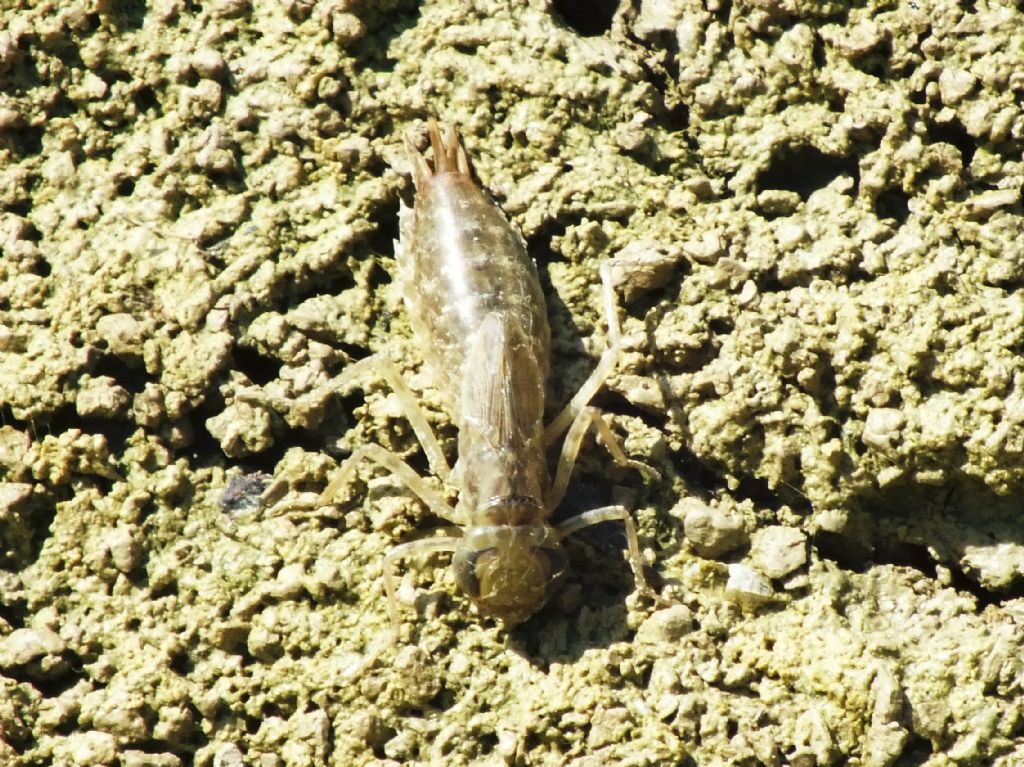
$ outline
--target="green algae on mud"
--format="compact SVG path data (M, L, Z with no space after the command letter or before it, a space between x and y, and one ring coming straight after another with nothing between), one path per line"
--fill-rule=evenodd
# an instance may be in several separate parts
M4 5L0 31L0 761L22 764L593 764L1012 765L1024 760L1021 506L1024 460L1021 264L1024 44L1020 10L993 2L713 2L640 0L580 27L569 3L258 2L117 4L85 2ZM311 513L264 515L251 499L265 487L287 499L314 498L352 447L370 439L416 461L415 440L384 388L336 394L326 385L352 358L382 349L402 367L450 450L455 437L423 372L390 276L399 197L410 192L400 133L432 115L460 125L481 179L523 231L541 269L555 335L552 401L560 404L589 372L604 343L595 265L609 257L621 268L626 361L601 401L627 448L662 472L660 482L606 468L599 450L582 457L565 513L615 500L634 507L646 556L673 606L656 612L631 597L619 538L599 530L570 546L576 578L556 605L511 634L473 615L434 558L404 575L402 641L389 649L379 567L385 550L434 524L395 479L362 470L345 504ZM238 395L256 385L282 407L257 406Z

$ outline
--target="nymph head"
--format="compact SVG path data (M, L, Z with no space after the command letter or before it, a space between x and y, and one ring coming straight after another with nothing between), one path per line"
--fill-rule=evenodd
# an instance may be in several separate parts
M483 613L495 616L510 625L521 623L542 607L559 588L568 570L568 560L558 535L551 525L536 521L525 524L500 524L470 527L461 539L453 557L452 565L457 585L477 606Z

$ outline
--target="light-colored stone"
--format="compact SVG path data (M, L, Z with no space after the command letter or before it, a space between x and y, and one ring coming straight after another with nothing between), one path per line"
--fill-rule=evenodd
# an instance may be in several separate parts
M773 579L781 578L802 567L807 562L807 543L806 534L800 529L782 526L771 526L759 529L752 535L750 558L755 567L766 576Z
M698 499L691 498L682 500L673 511L674 515L682 517L687 540L697 553L707 558L716 558L745 546L749 540L742 518L709 506Z
M956 105L973 90L978 80L968 71L956 68L944 68L941 73L938 80L941 98L944 104L951 106Z
M775 591L770 582L761 574L748 565L741 563L733 563L728 566L728 577L725 589L727 595L738 602L745 605L754 606L773 600L775 596Z
M48 655L59 655L65 651L65 643L57 633L47 628L39 628L25 628L17 629L10 634L0 639L0 668L9 669L16 668Z
M906 422L906 418L901 410L894 408L873 408L868 412L865 422L862 439L867 446L877 450L887 450L892 449L901 429Z
M642 623L637 632L637 640L649 642L653 644L662 642L669 643L676 643L695 627L693 612L685 605L674 605L659 610Z

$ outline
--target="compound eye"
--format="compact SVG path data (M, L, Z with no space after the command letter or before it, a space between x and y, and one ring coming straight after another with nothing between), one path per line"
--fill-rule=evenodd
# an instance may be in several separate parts
M565 551L561 547L555 548L545 548L537 549L534 556L546 558L548 578L546 589L546 597L552 596L560 587L568 571L568 559Z
M452 561L452 568L457 586L464 594L475 599L481 597L481 575L487 575L496 564L498 552L495 547L483 549L457 552ZM537 564L541 567L545 584L545 593L548 598L558 590L568 571L568 558L562 547L554 548L541 547L531 552Z
M496 550L492 548L473 550L463 550L457 551L452 560L452 568L458 588L469 597L475 599L480 596L480 582L477 573L478 560L484 556L492 559L496 554Z

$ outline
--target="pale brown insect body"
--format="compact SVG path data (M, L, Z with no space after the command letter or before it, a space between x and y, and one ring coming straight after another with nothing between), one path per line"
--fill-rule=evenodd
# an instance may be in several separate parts
M384 378L394 391L422 446L432 471L447 485L460 489L455 508L404 461L373 442L359 445L318 499L317 505L330 505L362 460L379 464L412 490L434 513L458 526L461 535L422 539L394 547L384 557L384 582L392 623L398 624L395 566L399 559L422 553L452 551L456 583L481 610L513 626L541 608L564 579L568 565L561 541L574 530L614 519L625 524L629 558L640 592L654 596L643 577L643 563L632 518L623 506L603 506L554 525L547 522L564 495L586 431L593 427L616 463L651 472L649 468L628 458L598 411L587 404L613 368L618 354L618 327L608 272L601 271L610 344L592 374L563 410L545 429L544 398L550 362L551 333L538 274L519 233L473 179L465 152L453 126L444 137L431 122L432 168L406 139L414 169L416 195L413 208L400 211L400 241L396 246L399 286L428 369L459 432L459 462L452 471L415 396L385 354L377 353L348 366L331 387L343 388L369 372ZM286 410L299 404L258 390L241 390L238 397ZM547 473L547 450L564 433L553 482ZM279 494L275 484L264 496ZM302 397L321 402L316 394Z
M568 566L561 539L579 528L607 520L621 520L626 526L630 561L641 589L648 592L632 519L622 506L601 507L554 526L547 521L564 494L583 435L593 425L618 463L631 464L596 410L586 404L614 366L617 348L610 349L582 389L546 431L543 423L546 381L550 365L550 330L538 273L520 234L472 177L467 157L452 126L443 137L435 123L430 123L433 167L405 140L414 166L415 198L413 208L403 208L397 253L398 281L422 355L458 432L458 463L452 472L420 408L392 365L379 356L362 361L353 368L372 368L385 376L398 395L435 473L460 490L454 509L403 461L377 445L358 447L323 495L329 499L357 461L367 458L391 470L437 514L462 528L462 535L412 541L393 548L385 558L384 577L392 619L397 623L395 564L400 558L429 551L453 551L453 570L458 585L482 611L511 624L520 623L542 606L562 581ZM568 427L553 484L548 478L546 450ZM617 343L617 321L609 315L610 334ZM606 312L611 305L611 287L605 280Z
M536 267L526 252L525 244L501 212L471 178L460 146L443 145L434 131L436 166L432 174L418 154L415 208L404 210L398 259L400 285L423 356L459 430L461 505L475 522L472 509L483 499L522 497L541 498L546 486L542 440L545 384L549 367L550 331Z
M545 303L534 262L529 258L523 240L501 211L472 178L466 156L452 129L445 141L432 126L433 172L419 154L414 154L416 196L414 207L403 214L398 265L404 299L425 358L459 431L459 458L455 479L461 489L456 514L467 528L455 548L453 566L459 586L485 611L511 622L520 622L543 603L560 582L568 565L557 533L546 521L550 511L543 505L548 483L543 435L545 388L550 358L550 334Z

